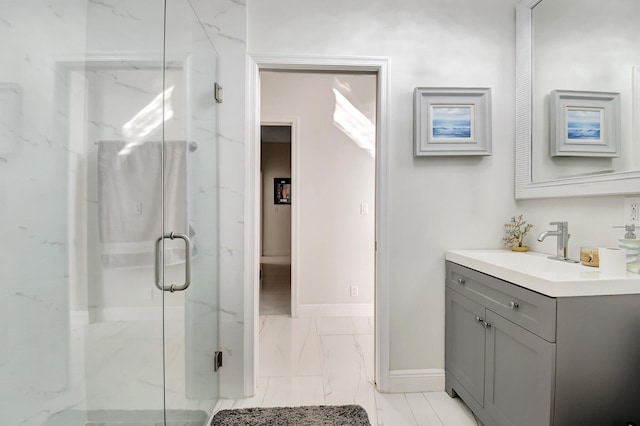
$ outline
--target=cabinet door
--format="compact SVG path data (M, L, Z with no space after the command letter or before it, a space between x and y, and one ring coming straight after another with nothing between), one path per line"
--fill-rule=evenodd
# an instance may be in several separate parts
M448 373L452 374L455 378L476 401L481 406L483 402L485 357L485 329L483 325L485 308L454 291L446 289L446 298L445 366ZM459 393L459 389L454 389Z
M488 324L486 335L486 374L484 407L488 415L494 419L496 425L510 425L519 426L551 424L551 416L553 400L553 379L555 375L555 344L550 343L487 309L486 320Z

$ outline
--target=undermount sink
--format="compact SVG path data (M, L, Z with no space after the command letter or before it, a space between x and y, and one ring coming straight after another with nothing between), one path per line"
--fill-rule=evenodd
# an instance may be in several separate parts
M547 254L535 252L514 252L507 250L497 249L493 250L447 250L445 256L446 260L456 263L553 297L583 296L613 294L640 294L640 276L628 273L624 276L620 276L604 274L596 267L590 267L575 263L570 263L549 259Z

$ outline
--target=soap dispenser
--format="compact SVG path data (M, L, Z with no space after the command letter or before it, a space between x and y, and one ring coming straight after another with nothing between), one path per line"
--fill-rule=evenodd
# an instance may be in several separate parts
M626 250L626 265L627 271L637 274L640 274L640 239L637 238L635 232L636 229L635 224L631 224L623 226L614 226L614 228L625 228L625 234L623 239L619 239L619 248Z

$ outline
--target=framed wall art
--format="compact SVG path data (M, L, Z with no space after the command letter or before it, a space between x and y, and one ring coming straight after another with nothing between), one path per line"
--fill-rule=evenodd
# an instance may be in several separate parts
M491 155L491 90L487 88L419 88L414 89L414 156L478 155Z
M558 156L619 157L621 153L621 139L620 93L555 90L550 93L549 103L550 153L552 157Z
M291 204L291 178L274 178L274 204Z

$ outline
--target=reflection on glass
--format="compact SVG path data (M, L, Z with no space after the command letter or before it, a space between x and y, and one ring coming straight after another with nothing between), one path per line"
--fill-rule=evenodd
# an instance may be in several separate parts
M122 126L122 132L128 143L117 154L121 156L127 155L138 145L144 141L146 137L152 134L173 117L173 112L171 98L175 86L171 86L157 96L147 105L143 108L130 120Z

